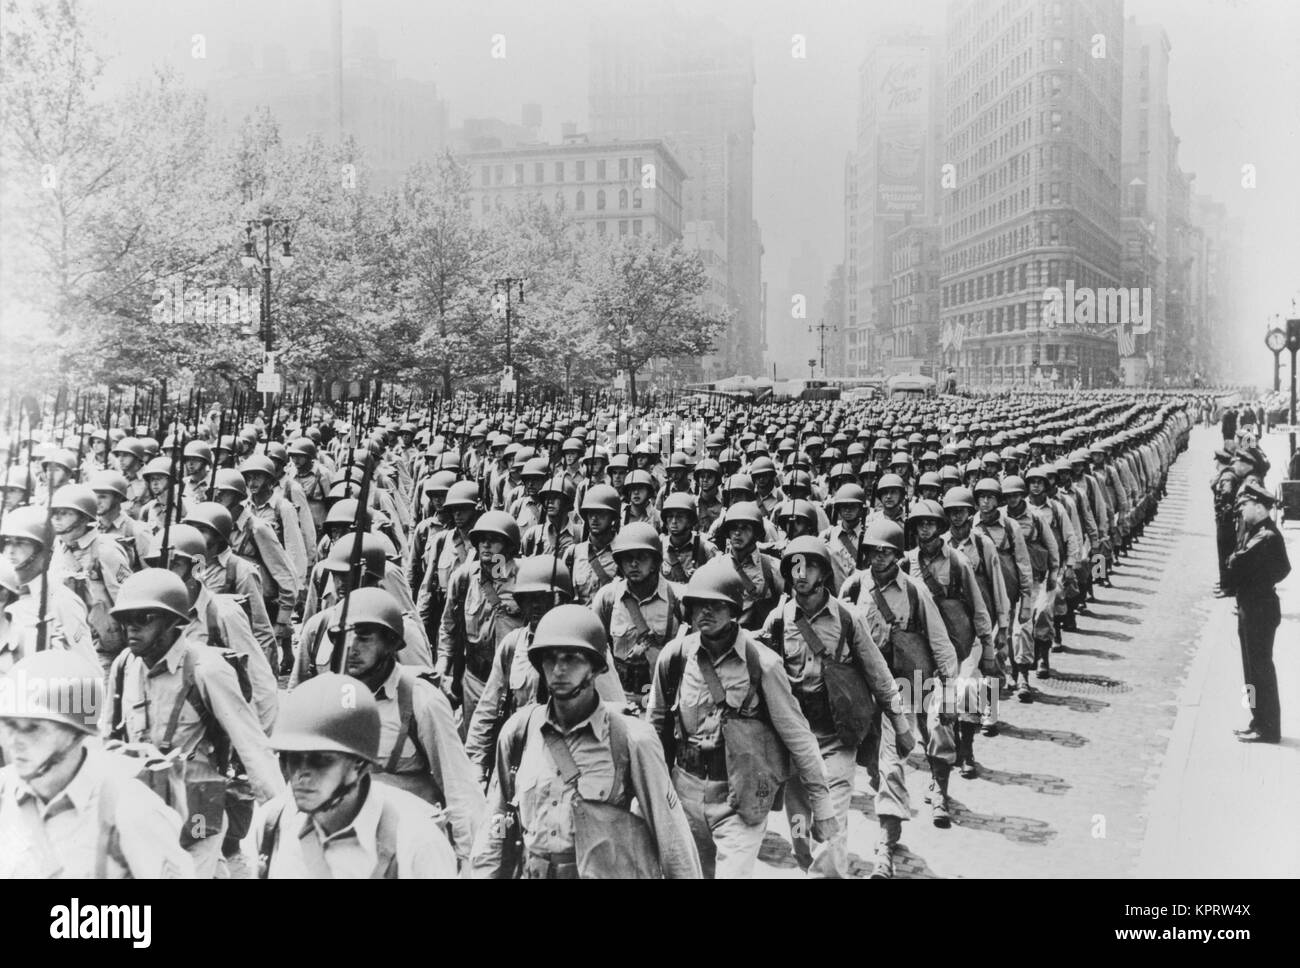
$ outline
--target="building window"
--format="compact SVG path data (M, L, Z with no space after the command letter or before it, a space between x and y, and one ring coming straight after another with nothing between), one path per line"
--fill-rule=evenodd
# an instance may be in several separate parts
M628 193L626 189L619 189L618 204L619 211L628 209Z
M643 220L639 219L633 221L633 235L638 236L642 235L642 230Z
M626 236L628 233L628 227L629 225L628 220L619 220L619 236Z
M575 176L576 180L580 182L586 180L586 162L580 160L575 162L575 166L576 172Z
M490 211L490 201L488 196L484 194L481 200L481 213L486 216Z
M484 165L481 167L480 178L481 184L484 188L490 186L491 182L491 171L490 166Z
M519 185L524 184L524 164L516 164L514 167L514 184Z
M596 233L598 237L604 237L607 232L607 222L601 221L596 222Z
M629 167L629 159L625 158L619 158L619 180L625 180L629 177L628 173Z
M565 206L563 191L557 191L555 197L555 208L558 213L563 213Z
M544 168L544 163L539 162L534 164L534 180L536 184L541 184L545 181Z
M606 174L607 164L605 160L598 160L596 163L596 178L601 181L605 180L607 176Z
M633 209L642 209L642 196L641 189L638 187L633 189L632 196L632 205Z
M585 191L580 190L576 193L575 204L575 211L585 211Z
M564 174L564 161L557 161L555 164L555 180L562 183L565 179Z
M639 180L642 175L642 159L639 157L633 157L633 167L632 176L634 180Z
M502 185L504 182L504 165L499 164L495 166L494 174L495 185Z
M603 211L606 207L606 195L604 189L598 189L596 196L596 207L598 211Z

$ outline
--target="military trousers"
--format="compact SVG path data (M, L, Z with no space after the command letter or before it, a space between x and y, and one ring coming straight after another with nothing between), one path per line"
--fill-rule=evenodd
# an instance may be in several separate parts
M1276 737L1280 735L1280 702L1276 671L1273 658L1276 631L1280 622L1280 605L1275 593L1264 596L1238 599L1238 628L1243 668L1243 678L1252 710L1251 726L1264 737Z
M794 854L801 868L812 878L832 878L843 879L848 877L847 831L849 810L854 790L857 764L855 751L836 743L821 751L832 805L840 830L828 841L817 843L812 837L813 809L804 785L797 775L788 780L785 791L785 808L789 823Z
M760 848L767 828L767 819L756 825L747 824L729 802L729 784L725 781L704 780L678 767L672 769L672 780L685 812L698 849L704 877L710 879L735 879L752 877Z

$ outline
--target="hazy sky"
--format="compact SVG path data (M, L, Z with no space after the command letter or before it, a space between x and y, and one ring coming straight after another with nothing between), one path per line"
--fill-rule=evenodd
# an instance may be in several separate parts
M1125 12L1165 26L1171 42L1171 105L1182 167L1197 174L1196 189L1214 196L1246 222L1250 275L1246 281L1254 303L1237 325L1260 350L1262 373L1268 358L1260 343L1267 313L1285 312L1300 287L1300 53L1300 2L1282 0L1127 0ZM765 246L764 275L775 286L784 286L791 260L808 241L828 271L843 258L842 165L855 140L856 74L863 53L886 26L901 20L940 29L947 0L691 0L688 9L710 12L753 39L756 73L755 207ZM373 28L379 52L395 61L397 74L436 82L455 126L467 117L495 116L517 121L524 101L542 103L546 138L555 139L562 120L587 123L587 24L594 10L639 9L664 0L342 0L345 42L352 26ZM145 73L155 63L170 62L198 85L222 69L231 44L282 45L293 63L304 63L311 48L328 49L331 0L100 0L90 5L103 26L95 38L116 58L110 76L115 82ZM791 57L791 34L806 36L807 59ZM191 57L192 35L204 34L206 61ZM506 58L490 57L493 34L506 36ZM1257 188L1242 188L1244 164L1256 166Z

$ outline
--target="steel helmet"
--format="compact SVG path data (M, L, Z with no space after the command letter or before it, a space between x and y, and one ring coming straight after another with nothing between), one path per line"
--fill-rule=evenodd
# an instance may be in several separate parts
M269 740L271 749L284 752L330 751L352 755L374 763L378 762L381 728L381 721L377 703L369 687L355 678L331 672L321 673L297 686L280 701L278 715Z
M567 476L561 474L552 477L540 486L537 492L537 497L544 501L548 496L555 495L563 498L572 504L576 491L573 481Z
M1073 467L1071 461L1066 458L1060 458L1050 467L1057 473L1073 473Z
M977 496L983 493L989 493L1001 499L1003 493L1002 484L995 478L987 477L978 481L973 489L973 495Z
M528 648L528 660L541 672L543 655L550 649L561 649L581 651L590 657L593 667L598 674L607 669L607 638L603 625L593 612L585 606L576 604L562 604L548 611L539 621Z
M711 601L730 605L734 615L739 615L743 608L744 588L732 562L728 556L718 556L701 565L690 577L683 598L684 605L689 608L692 602Z
M29 493L33 490L34 482L30 468L24 465L16 465L8 468L5 472L3 488L8 489L20 490Z
M866 527L861 543L862 547L880 547L893 549L901 556L904 552L904 533L902 528L891 520L877 519Z
M922 474L917 483L917 488L926 487L931 487L937 489L942 488L942 479L938 473L933 471Z
M829 503L833 505L846 504L855 504L864 505L866 501L865 491L860 485L853 483L847 483L840 486Z
M660 513L665 517L669 512L678 511L687 513L694 522L698 517L695 497L685 492L674 492L666 497Z
M965 465L962 469L963 474L977 473L982 474L985 469L984 462L978 458L974 458Z
M950 489L942 498L942 510L947 511L954 508L965 508L972 511L975 509L974 496L971 490L965 487L959 486Z
M437 471L422 481L422 487L426 496L437 494L446 495L452 486L457 483L455 473L450 471ZM474 499L477 499L477 486L470 482L465 482L470 484L473 489Z
M547 477L549 473L549 463L546 458L533 457L529 459L523 464L521 472L521 477L526 478L534 478L543 479Z
M216 502L209 501L199 503L189 509L183 520L184 524L191 525L200 528L207 528L215 532L223 539L228 541L234 527L233 519L229 511L223 506Z
M135 458L138 463L142 463L145 461L146 451L143 443L140 439L133 437L125 437L113 447L112 453L117 455L126 454Z
M244 478L240 472L232 469L218 469L215 475L214 484L212 489L214 493L224 491L238 494L241 500L248 498L248 488Z
M94 491L88 485L78 484L67 484L55 491L49 503L49 510L71 510L79 513L88 519L94 520L97 514L97 505Z
M590 464L601 461L608 463L610 456L607 448L597 445L595 447L585 450L581 462L585 464Z
M791 499L780 504L775 515L778 522L783 522L791 518L801 519L815 530L818 521L815 509L809 501L802 499Z
M168 550L171 557L183 558L192 562L202 559L206 552L205 540L197 528L179 522L170 528ZM162 559L162 533L160 532L151 540L149 552L141 558L149 567L159 567Z
M309 437L299 437L292 441L287 450L288 457L299 456L303 456L315 461L318 454L318 450L314 441Z
M148 610L153 611L159 610L168 612L179 620L188 618L190 611L189 593L183 580L169 570L150 567L128 576L120 585L115 604L109 613L116 619L133 612Z
M727 478L723 485L722 489L724 493L732 493L736 492L751 493L756 492L752 478L747 474L734 474Z
M140 476L146 479L155 476L167 477L170 481L172 472L170 458L163 456L152 458L140 472Z
M750 523L755 529L760 538L764 532L763 517L756 503L749 501L742 501L728 507L724 512L719 526L724 534L735 524L744 523Z
M368 532L363 535L361 550L363 572L379 577L385 575L387 554L392 544L381 535L372 532ZM349 532L333 542L326 557L321 565L324 570L334 574L344 574L348 572L356 541L356 532Z
M981 457L986 469L999 466L1003 463L1002 458L998 452L994 450L990 450Z
M584 514L591 511L606 511L617 517L621 509L621 500L616 489L609 484L597 484L592 486L585 492L581 505L580 511Z
M52 529L48 523L45 509L31 506L23 506L7 512L0 526L0 539L22 539L32 541L47 549L52 545Z
M276 470L276 476L278 476L281 469L288 459L288 454L286 446L282 443L277 441L269 441L265 446L265 454L272 462Z
M456 481L447 488L443 508L450 511L459 508L475 509L478 505L479 491L478 485L471 481ZM434 474L435 479L441 474L448 474L452 472L438 472ZM437 490L431 486L430 491Z
M642 522L633 522L622 528L612 543L611 551L616 560L620 555L642 551L646 551L661 559L662 555L662 546L659 535L652 525Z
M939 476L942 487L942 482L952 481L955 484L960 482L962 478L961 472L955 466L947 465L940 469Z
M941 531L947 528L947 519L942 507L937 501L925 499L916 502L906 519L909 524L926 520L933 520L941 523Z
M648 488L653 495L656 489L656 482L654 478L648 471L640 470L634 470L628 473L624 481L624 487L625 491L635 486L644 486Z
M1032 480L1040 480L1046 482L1048 479L1048 468L1043 465L1037 465L1026 470L1023 475L1023 480L1027 483ZM1004 482L1004 491L1006 486Z
M611 472L622 470L627 471L630 466L630 459L628 454L624 452L617 452L610 457L607 466L607 470Z
M517 553L521 543L521 535L519 526L515 519L503 511L488 511L479 518L470 531L470 541L476 545L482 539L495 536L501 538L506 542L508 556L512 557Z
M1018 476L1012 475L1005 478L1001 481L1001 492L1004 497L1013 495L1026 493L1027 489L1025 480Z
M279 473L273 461L267 456L263 454L254 454L245 459L239 466L239 473L243 476L254 474L263 474L275 480Z
M811 492L812 482L811 476L807 471L799 470L787 473L782 483L783 489L794 488L802 488Z
M751 478L764 474L776 474L776 467L773 461L767 456L756 458L749 467L749 474Z
M1072 464L1080 464L1087 465L1089 462L1089 454L1087 450L1081 448L1074 451L1069 455L1069 459Z
M891 473L887 473L881 476L876 486L876 493L891 489L905 490L905 484L903 480L899 475Z
M346 630L354 630L361 625L379 625L398 639L400 649L404 638L405 630L404 616L398 600L385 589L377 587L364 587L353 590L347 597L347 627L341 627L338 623L343 618L341 604L334 608L330 621L329 631L336 634Z
M570 573L566 565L557 556L548 554L519 559L513 590L516 595L528 593L539 594L548 594L559 591L568 599L572 599L574 593Z
M912 466L912 460L911 455L904 451L900 451L894 453L890 459L889 463L889 467Z
M14 664L7 672L15 688L0 689L0 718L39 719L62 724L88 735L96 735L104 696L104 674L97 664L71 650L54 648L28 654Z
M185 444L182 453L182 459L198 459L206 462L211 463L212 459L212 450L210 446L207 442L200 440L192 440Z
M438 455L435 460L434 467L437 470L452 470L459 471L461 468L461 461L459 453L454 451L447 451Z
M76 456L69 450L59 449L54 451L39 462L44 467L51 465L62 468L71 474L76 472Z
M802 555L818 558L824 580L829 581L833 575L833 566L830 553L824 542L814 535L805 535L794 539L788 543L782 553L780 570L787 583L791 582L791 572L795 556Z

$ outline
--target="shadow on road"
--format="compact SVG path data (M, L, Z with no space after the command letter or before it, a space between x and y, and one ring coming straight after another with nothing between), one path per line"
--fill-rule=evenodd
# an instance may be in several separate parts
M1011 785L1023 787L1045 795L1063 795L1072 787L1064 778L1048 775L998 770L986 766L981 763L979 777L974 780L957 779L952 781L949 794L955 789L964 789L967 784L973 784L984 781L1004 786ZM961 782L961 787L957 787L957 782Z
M1049 741L1068 748L1081 748L1089 742L1088 738L1080 734L1067 731L1020 727L1003 722L999 727L999 736L1032 741Z
M1120 660L1125 657L1119 654L1098 649L1093 649L1077 648L1069 646L1064 646L1060 649L1062 654L1066 654L1083 655L1095 658L1109 660Z
M1125 642L1132 641L1133 637L1126 633L1101 629L1088 629L1080 626L1073 634L1085 636L1095 636L1105 638L1114 641Z
M1077 712L1096 713L1110 707L1110 703L1082 697L1057 695L1043 692L1040 685L1034 696L1034 702L1048 705L1065 706Z

